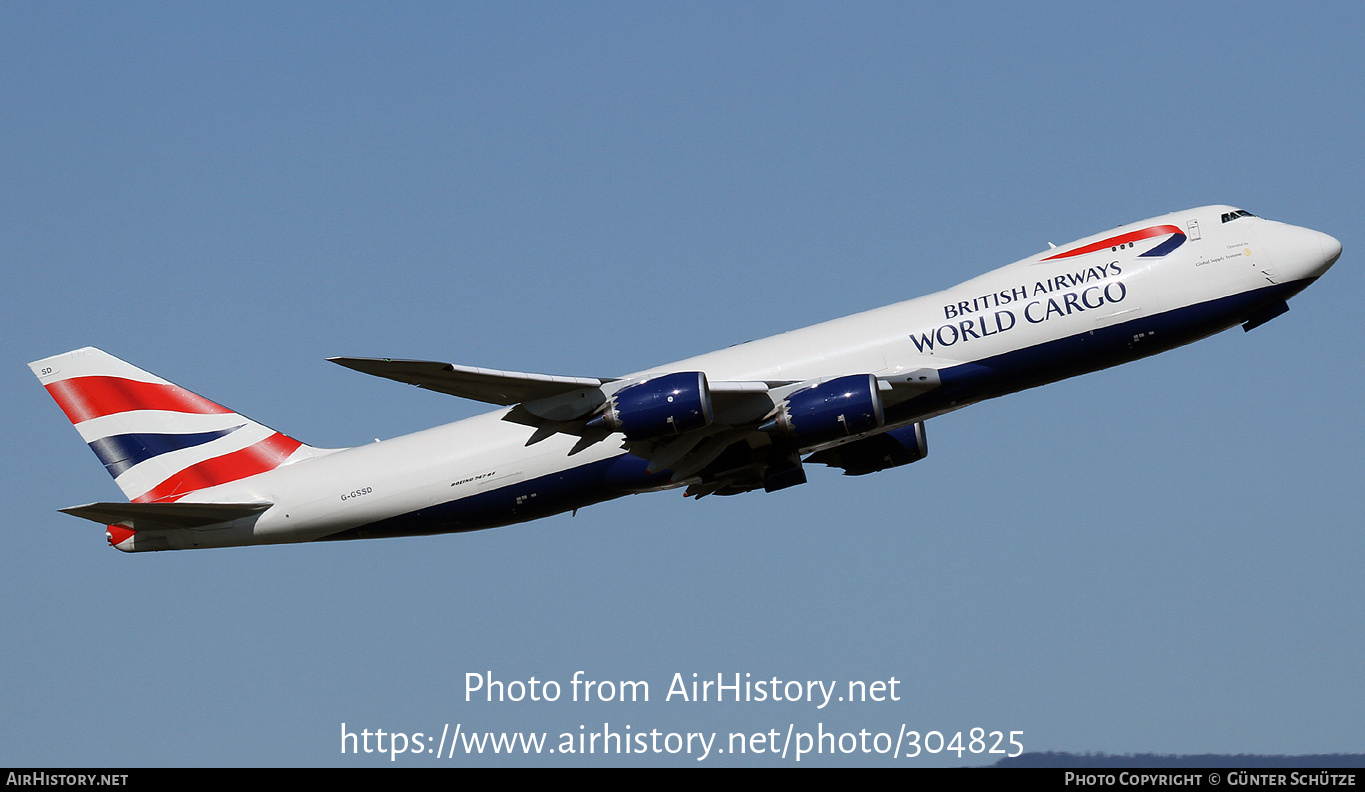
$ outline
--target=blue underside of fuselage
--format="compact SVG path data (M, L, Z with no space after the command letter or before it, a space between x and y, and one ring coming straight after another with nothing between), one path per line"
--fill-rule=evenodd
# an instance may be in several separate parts
M895 424L1160 353L1246 322L1255 313L1283 301L1309 286L1311 279L1263 288L1109 326L940 370L941 387L886 409L886 423ZM627 453L390 518L325 537L330 540L420 535L478 530L527 521L575 509L667 484L671 472L647 473L647 461Z

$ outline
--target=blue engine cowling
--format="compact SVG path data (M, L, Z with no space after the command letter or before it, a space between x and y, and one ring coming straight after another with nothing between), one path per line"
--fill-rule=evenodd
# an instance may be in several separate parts
M895 429L870 437L812 454L806 461L844 469L844 475L861 475L915 462L927 456L927 437L923 421L915 424Z
M761 426L760 430L795 438L802 445L810 445L875 430L884 424L884 415L876 377L869 373L836 378L790 394L780 408L776 417Z
M639 440L676 435L708 426L713 418L710 390L704 372L678 372L657 377L636 385L628 386L613 394L602 414L589 422L589 426L603 426L624 434L628 439Z

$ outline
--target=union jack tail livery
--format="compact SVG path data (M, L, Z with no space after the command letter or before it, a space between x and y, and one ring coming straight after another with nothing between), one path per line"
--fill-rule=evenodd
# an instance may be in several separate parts
M125 494L134 503L171 503L197 491L242 479L312 455L313 448L95 348L88 347L31 363L30 367Z

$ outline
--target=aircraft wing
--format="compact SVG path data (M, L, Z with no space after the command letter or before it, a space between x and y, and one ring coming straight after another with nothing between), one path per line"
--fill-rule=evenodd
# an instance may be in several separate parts
M771 490L804 482L799 452L803 446L817 445L842 436L876 431L882 424L882 406L913 398L942 384L936 369L921 369L879 377L865 374L801 381L708 381L703 372L676 372L641 375L623 380L556 376L476 368L431 361L338 357L329 359L348 368L452 395L513 407L502 419L532 427L528 447L560 433L578 437L569 454L574 455L618 433L624 435L621 447L647 461L648 474L671 470L670 484L692 483L688 495L732 494L760 487ZM802 426L815 425L817 432L833 431L829 436L799 438L780 421L792 397L801 400ZM919 458L900 440L866 452L906 461ZM872 471L879 462L849 451L847 468ZM850 429L843 411L864 423ZM831 415L810 417L820 411Z
M406 383L430 390L492 404L507 406L543 399L587 388L597 388L612 379L570 377L505 371L456 365L437 361L408 360L381 358L332 357L330 361L357 371Z

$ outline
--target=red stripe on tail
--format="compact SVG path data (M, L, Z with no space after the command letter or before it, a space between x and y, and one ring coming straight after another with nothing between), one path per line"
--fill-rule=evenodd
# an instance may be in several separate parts
M139 503L175 500L197 490L238 480L277 468L296 450L301 446L301 442L277 432L269 437L249 447L195 464L177 473L142 495L131 500Z
M107 376L89 376L72 378L49 384L46 388L73 424L78 424L90 419L133 410L162 410L181 413L206 414L225 414L231 411L200 396L173 385L152 383Z

